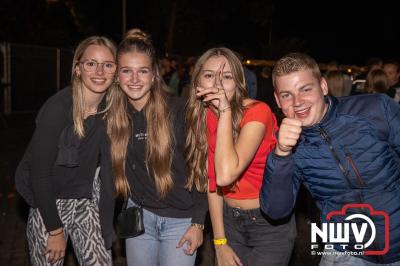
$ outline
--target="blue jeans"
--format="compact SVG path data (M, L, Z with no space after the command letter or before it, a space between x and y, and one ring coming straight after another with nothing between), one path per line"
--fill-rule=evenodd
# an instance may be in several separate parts
M159 216L143 208L145 231L145 233L137 237L126 239L126 248L127 264L133 266L143 265L144 266L190 266L194 265L196 257L196 253L190 256L185 254L183 250L187 248L185 244L182 248L176 248L179 241L191 224L191 218L171 218ZM128 200L128 207L137 205L132 200Z
M225 233L228 243L240 259L244 266L257 266L261 265L272 266L281 266L288 265L294 245L296 234L296 228L294 214L287 223L276 225L270 224L262 215L259 209L244 210L231 207L224 203L224 223Z

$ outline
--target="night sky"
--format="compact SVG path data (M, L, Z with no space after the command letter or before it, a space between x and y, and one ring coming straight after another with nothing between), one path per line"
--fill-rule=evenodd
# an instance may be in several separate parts
M396 1L373 1L373 4L366 1L321 1L318 3L307 1L299 1L289 4L292 1L279 1L276 17L278 21L277 29L279 36L295 36L307 40L309 53L325 61L336 59L340 62L347 63L364 63L368 57L381 57L385 59L393 58L400 59L400 34L399 9L393 6Z
M173 37L170 53L187 56L198 55L210 47L223 45L241 52L245 57L261 59L276 59L288 52L295 51L307 52L321 62L336 60L340 63L353 64L364 64L369 57L376 57L400 59L400 29L398 21L399 11L393 7L393 1L376 1L372 4L349 1L310 1L264 0L260 1L250 0L218 0L186 1L182 0L160 1L152 0L142 1L126 0L127 28L138 27L144 29L152 35L155 44L162 54L168 50L167 38L174 3L176 4ZM0 41L4 41L62 47L73 47L80 40L92 34L106 35L119 42L122 36L122 0L111 1L101 0L74 0L42 1L3 0L0 9Z

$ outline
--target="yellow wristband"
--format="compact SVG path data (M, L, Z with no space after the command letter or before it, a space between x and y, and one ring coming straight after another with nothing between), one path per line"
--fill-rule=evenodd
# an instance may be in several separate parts
M214 239L213 241L215 246L216 245L223 245L227 244L227 240L226 238L222 238L220 239Z

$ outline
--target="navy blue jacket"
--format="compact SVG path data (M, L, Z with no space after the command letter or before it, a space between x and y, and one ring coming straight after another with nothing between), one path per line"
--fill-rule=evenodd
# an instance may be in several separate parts
M303 183L316 201L321 211L321 222L325 222L326 216L329 212L341 210L344 205L350 203L368 203L376 210L388 212L390 219L390 248L388 254L381 256L364 256L363 259L380 263L391 263L400 260L400 105L385 95L377 94L368 94L340 98L326 97L329 107L327 113L319 124L309 127L303 127L299 142L290 156L281 157L272 152L268 157L260 196L261 208L271 218L277 219L289 215L293 209L300 184ZM382 216L370 216L376 227L376 239L368 249L373 250L382 250L384 246L384 225ZM334 216L331 221L339 223L344 218L340 216ZM364 214L370 214L364 208ZM347 250L354 250L347 246ZM352 210L356 213L361 211Z

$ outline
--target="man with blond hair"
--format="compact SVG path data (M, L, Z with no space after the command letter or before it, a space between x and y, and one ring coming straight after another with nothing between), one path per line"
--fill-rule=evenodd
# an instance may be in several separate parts
M285 56L276 63L272 74L276 101L286 117L283 120L277 137L278 141L274 151L268 157L260 196L261 210L272 219L278 219L290 215L293 209L301 182L309 190L321 211L321 222L331 225L342 225L350 220L359 228L358 234L350 232L349 240L343 239L344 243L340 243L340 236L330 241L323 239L325 250L334 246L333 252L323 254L320 265L400 265L400 105L385 95L379 94L361 95L339 98L328 96L327 82L321 75L317 64L313 58L301 53L293 53ZM370 229L358 220L353 219L354 215L371 220ZM374 215L374 210L385 212L390 219L386 220L384 215ZM361 236L371 240L365 243Z

